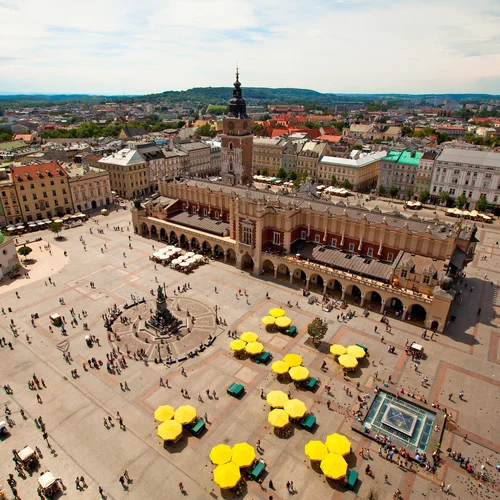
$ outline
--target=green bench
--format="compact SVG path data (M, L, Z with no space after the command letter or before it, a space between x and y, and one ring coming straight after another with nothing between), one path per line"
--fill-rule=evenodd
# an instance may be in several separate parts
M297 330L296 326L293 326L284 332L284 334L292 337L296 335L297 331Z
M346 477L345 486L346 488L351 490L353 489L358 478L359 473L356 471L349 469L348 468Z
M312 429L316 422L316 417L313 415L306 415L301 421L300 423L301 427L309 431L312 431Z
M306 384L306 388L309 390L314 390L314 389L318 383L318 379L316 378L310 378L307 382Z
M242 395L244 391L244 387L242 384L238 384L233 382L230 385L227 389L228 394L232 395L234 397L238 398Z
M255 481L257 481L263 473L265 471L266 465L265 461L261 459L260 459L253 468L250 473L250 478Z
M271 358L271 353L269 352L265 352L263 353L255 359L255 362L258 364L262 363L263 364L267 363Z
M368 355L368 348L360 344L354 344L357 346L363 349L364 350L366 355Z
M205 421L202 418L198 419L190 426L189 430L193 436L197 436L205 429L206 425Z

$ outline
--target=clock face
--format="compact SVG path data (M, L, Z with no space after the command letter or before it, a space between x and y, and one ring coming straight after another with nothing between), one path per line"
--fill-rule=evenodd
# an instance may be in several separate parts
M230 121L229 120L228 125L229 130L233 130L235 126L235 125L234 121Z
M249 122L245 121L243 123L243 129L245 129L245 131L248 127L248 123Z

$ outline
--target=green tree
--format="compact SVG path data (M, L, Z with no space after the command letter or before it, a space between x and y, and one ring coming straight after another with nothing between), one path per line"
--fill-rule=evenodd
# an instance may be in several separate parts
M397 196L399 192L399 188L395 185L394 184L389 187L389 193L392 199L396 197Z
M444 206L447 202L450 196L450 193L447 191L441 191L439 194L440 203Z
M261 170L261 175L266 176L268 176L269 172L267 168L265 168Z
M337 182L337 177L334 175L332 175L331 180L330 182L331 186L336 186Z
M488 205L488 203L485 197L483 196L481 196L476 203L475 208L477 211L484 212L486 209Z
M402 129L402 135L404 136L408 136L412 135L413 131L411 127L407 126L403 126Z
M295 170L291 170L288 174L288 179L292 181L295 181L297 178L297 174Z
M195 135L205 137L215 137L216 133L216 131L211 128L210 124L206 123L195 130Z
M18 254L22 256L26 257L32 252L32 248L29 247L25 245L22 245L17 251Z
M462 209L465 205L467 201L467 197L466 196L462 194L454 199L455 205L460 209Z
M253 126L253 131L255 132L264 130L264 126L262 124L258 123L254 123Z
M414 193L414 189L412 187L408 187L405 192L405 193L407 200L409 200L413 197Z
M422 203L426 203L430 198L430 192L427 190L422 190L419 196L419 201Z
M316 122L309 120L308 119L305 123L305 127L309 129L316 129L320 128L320 124Z
M387 191L384 185L380 185L378 189L378 192L379 196L386 196Z
M447 133L443 133L439 132L435 135L437 135L438 144L449 141L450 139L449 135Z
M346 189L351 189L352 186L349 180L348 179L344 179L344 181L342 183L342 187Z
M317 316L307 327L307 331L309 335L312 339L314 345L318 345L318 344L324 337L328 329L328 323Z
M277 173L277 177L283 180L287 178L287 173L285 169L281 167L278 171Z
M49 227L50 231L53 232L57 238L62 229L62 224L58 222L52 222Z

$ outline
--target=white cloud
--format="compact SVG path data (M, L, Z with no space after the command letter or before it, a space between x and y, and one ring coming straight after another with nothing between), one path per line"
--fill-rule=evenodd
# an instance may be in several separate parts
M328 92L499 92L497 85L500 78L500 38L498 34L499 0L477 0L473 3L462 0L421 1L399 0L346 0L306 2L295 0L272 2L261 0L157 0L86 0L84 4L69 4L60 0L26 0L16 3L9 0L0 0L2 63L0 90L24 92L81 92L114 94L159 92L169 89L183 89L195 86L229 86L233 80L234 67L238 59L243 86L302 87Z

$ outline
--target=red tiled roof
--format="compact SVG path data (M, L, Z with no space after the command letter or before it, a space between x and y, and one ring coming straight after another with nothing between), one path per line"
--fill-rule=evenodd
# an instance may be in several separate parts
M53 177L63 177L67 176L66 170L56 162L51 162L47 163L19 166L12 167L12 178L14 182L29 182L35 180L44 178L45 179Z
M288 133L288 129L281 129L273 128L269 130L271 131L271 133L270 137L275 137L284 135Z
M342 136L337 135L333 135L323 134L325 135L321 135L317 138L320 140L323 140L329 142L335 143L339 142L342 138Z
M14 141L21 140L27 141L27 142L31 141L32 135L30 134L15 134L13 138Z

